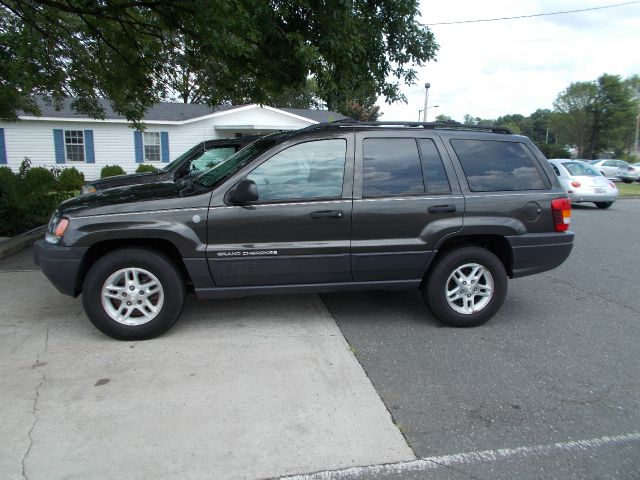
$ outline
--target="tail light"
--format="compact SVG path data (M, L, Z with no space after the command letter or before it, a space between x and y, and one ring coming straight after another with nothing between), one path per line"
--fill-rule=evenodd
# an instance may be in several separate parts
M617 189L617 186L611 181L608 182L610 187L614 189Z
M580 182L576 181L572 181L571 184L574 188L579 188L581 186Z
M555 228L557 232L567 231L568 230L571 218L571 201L567 198L558 198L551 201L551 205Z

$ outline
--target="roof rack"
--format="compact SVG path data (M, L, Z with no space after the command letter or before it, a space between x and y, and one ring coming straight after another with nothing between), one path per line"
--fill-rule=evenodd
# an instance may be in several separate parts
M353 128L392 127L403 127L420 128L438 130L465 130L490 132L500 134L514 134L511 130L505 127L492 126L488 125L467 125L452 120L446 121L427 122L395 121L379 121L372 122L366 121L362 122L353 120L344 119L331 122L320 123L304 128L305 131L327 129L346 127Z

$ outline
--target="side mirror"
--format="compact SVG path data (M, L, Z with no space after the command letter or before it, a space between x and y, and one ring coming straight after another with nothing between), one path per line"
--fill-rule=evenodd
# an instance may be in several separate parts
M255 201L259 199L257 186L253 180L243 179L229 192L228 198L231 203L242 204Z

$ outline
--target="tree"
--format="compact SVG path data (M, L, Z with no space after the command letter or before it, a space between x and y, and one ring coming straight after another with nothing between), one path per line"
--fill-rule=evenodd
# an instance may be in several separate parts
M444 122L453 121L453 118L447 115L443 114L440 114L436 116L436 121L440 122Z
M381 115L380 111L380 107L375 104L377 99L374 95L361 100L349 100L340 105L337 106L337 111L350 118L361 121L377 121Z
M483 119L479 117L473 117L469 114L465 114L463 121L463 124L468 125L477 125L492 126L494 125L496 121L495 120L487 119Z
M620 76L604 74L597 81L572 83L567 89L561 92L554 103L556 113L550 118L553 129L557 131L564 143L572 144L578 149L578 158L595 158L597 154L609 150L616 154L620 154L628 143L628 134L633 122L638 103L634 100L632 88Z
M330 109L350 101L381 95L389 102L404 100L399 86L416 82L416 68L434 57L438 48L431 30L417 22L419 0L330 0L323 2L309 2L305 0L108 0L100 2L73 0L0 0L0 119L16 119L20 110L34 114L40 113L31 95L43 94L57 104L66 96L75 96L72 108L96 118L103 118L104 112L98 99L110 98L114 110L134 122L141 120L146 110L157 101L169 98L177 91L183 101L200 100L211 105L245 101L262 103L288 88L301 88L311 75L317 82L318 96Z

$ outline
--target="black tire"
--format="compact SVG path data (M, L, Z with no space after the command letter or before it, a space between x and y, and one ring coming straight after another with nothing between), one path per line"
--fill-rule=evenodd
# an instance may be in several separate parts
M493 317L500 309L507 294L508 284L507 275L503 264L493 253L483 248L475 246L467 246L454 249L444 253L436 262L423 285L422 292L425 301L433 313L443 324L453 327L473 327L483 324ZM446 292L450 275L459 268L468 264L478 264L485 268L492 277L494 286L492 295L486 304L478 311L471 313L461 313L455 310L448 302ZM479 295L474 295L474 302Z
M633 180L625 179L621 180L624 181L622 182L626 184L630 184L634 181Z
M594 202L598 209L607 209L613 205L613 202Z
M153 250L140 248L114 250L106 254L95 262L88 272L84 280L82 298L84 309L91 322L103 333L115 339L122 340L144 340L158 336L168 330L178 319L183 309L185 298L185 284L182 276L171 259L159 252ZM111 275L124 268L132 268L143 269L155 276L159 282L164 296L163 302L155 317L145 323L138 325L126 325L113 319L102 304L102 288ZM132 316L136 314L140 315L140 311L136 311Z

